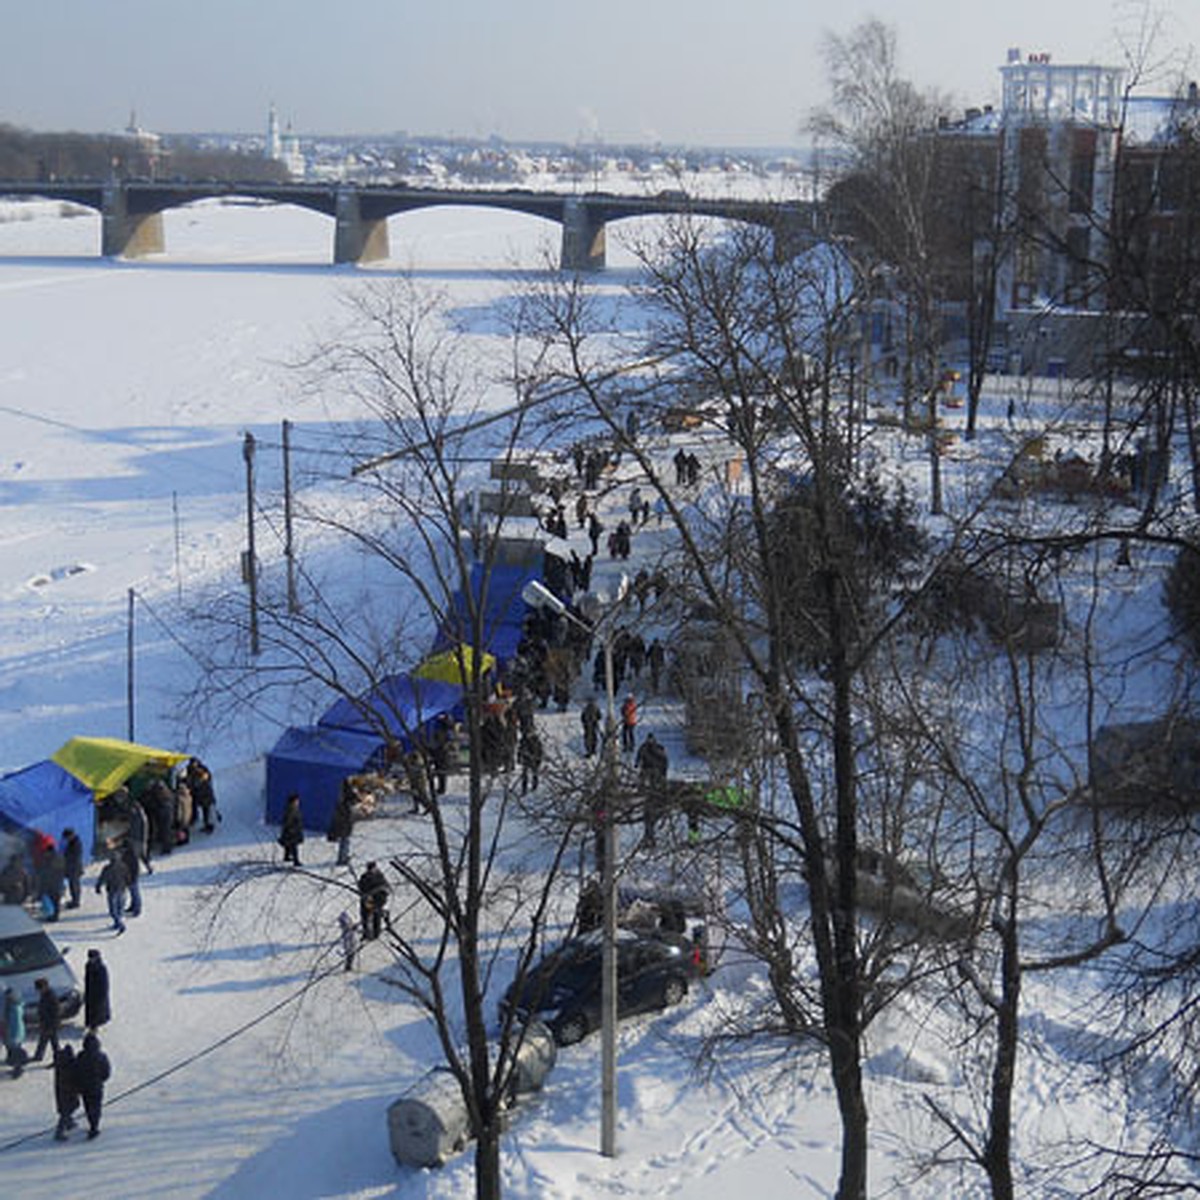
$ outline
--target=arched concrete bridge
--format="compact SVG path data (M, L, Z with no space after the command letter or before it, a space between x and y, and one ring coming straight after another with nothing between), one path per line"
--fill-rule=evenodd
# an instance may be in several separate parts
M467 190L338 184L117 181L107 183L82 181L46 182L0 180L0 196L33 196L70 201L99 211L102 219L102 256L134 258L165 251L162 212L205 198L244 197L308 208L334 218L333 263L365 263L389 257L388 217L429 206L464 205L515 210L559 223L562 227L561 267L572 272L604 269L607 223L632 216L688 213L749 222L771 229L779 257L794 254L817 239L817 209L810 203L691 198L678 191L652 196L617 195L603 192L565 194L522 190Z

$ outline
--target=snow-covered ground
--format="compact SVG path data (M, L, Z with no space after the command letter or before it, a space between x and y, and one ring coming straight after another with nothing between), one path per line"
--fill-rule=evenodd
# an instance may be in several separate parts
M98 218L63 218L44 205L33 219L0 221L0 765L9 771L45 759L72 734L126 736L126 614L129 589L136 591L136 739L198 753L214 767L224 820L218 831L162 861L144 885L145 913L116 939L93 892L54 929L80 969L88 946L102 946L113 977L114 1018L103 1034L114 1068L102 1138L53 1143L51 1072L35 1069L16 1082L0 1077L0 1195L47 1199L85 1189L96 1197L453 1197L471 1192L470 1153L436 1173L398 1167L388 1150L385 1107L437 1059L432 1033L376 971L386 965L383 948L371 946L357 972L313 980L314 965L333 961L338 903L283 877L216 912L206 891L225 862L278 853L262 820L262 756L295 713L257 712L216 744L197 744L173 714L192 673L186 600L219 579L236 580L244 535L243 432L274 442L285 417L303 438L362 415L334 396L307 398L290 366L339 325L344 296L399 267L444 290L455 321L475 334L482 354L494 340L488 307L512 289L511 268L534 270L556 249L555 230L524 217L469 210L431 211L392 222L393 264L368 271L329 268L332 231L327 219L296 210L207 205L166 215L167 257L143 264L100 261ZM621 1026L618 1158L599 1156L599 1049L596 1039L562 1053L546 1090L515 1122L502 1149L506 1194L518 1197L831 1195L838 1173L838 1120L820 1056L748 1051L701 1079L691 1057L723 993L763 986L754 973L730 964L676 1011ZM908 1177L907 1145L931 1140L920 1090L957 1084L957 1052L905 1024L896 1013L871 1030L872 1191ZM1074 1001L1031 986L1029 1021L1043 1050L1027 1064L1018 1136L1048 1142L1069 1110L1075 1133L1120 1124L1123 1099L1076 1077L1055 1032ZM364 824L355 855L387 857L411 818L397 812ZM619 290L633 262L610 233L610 272L595 286ZM334 847L310 838L305 864L333 875ZM946 1178L898 1184L899 1194L944 1196ZM578 727L575 713L549 717L552 738L567 743ZM262 457L259 487L278 488L278 468ZM674 738L669 713L652 705L646 719ZM976 1174L956 1194L983 1194Z

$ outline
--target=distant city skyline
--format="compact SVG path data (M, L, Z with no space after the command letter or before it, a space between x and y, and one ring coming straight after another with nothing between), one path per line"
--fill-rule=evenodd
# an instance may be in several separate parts
M825 32L844 34L872 14L897 29L901 74L919 86L949 93L960 107L997 102L1000 67L1009 48L1052 55L1053 61L1123 64L1137 43L1147 6L1122 0L1111 5L1065 0L1053 5L1023 0L984 7L943 0L883 0L873 5L852 1L829 10L782 0L610 0L602 5L567 5L558 0L453 0L439 6L395 0L360 0L348 9L306 0L208 0L201 5L162 0L67 0L62 5L10 5L5 13L6 63L0 78L0 122L38 131L106 132L122 129L135 109L140 125L163 133L263 131L270 103L300 135L396 133L538 141L783 146L798 144L803 120L828 97L822 47ZM1200 3L1171 0L1160 6L1151 85L1162 92L1199 74Z

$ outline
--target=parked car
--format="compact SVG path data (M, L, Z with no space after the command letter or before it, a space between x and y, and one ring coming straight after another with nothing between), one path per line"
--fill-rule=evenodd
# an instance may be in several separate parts
M954 941L968 936L973 928L970 916L953 905L949 884L923 864L903 860L894 855L871 846L859 846L857 854L857 894L859 906L865 911L903 923L936 938Z
M65 960L62 953L41 924L29 915L20 905L0 905L0 991L12 986L24 1002L27 1027L38 1026L36 979L44 977L58 996L63 1020L68 1020L76 1015L82 1006L82 996L75 974Z
M565 942L533 967L519 989L511 985L501 1004L523 1017L536 1016L549 1027L558 1045L576 1044L601 1024L601 980L602 942L599 930ZM700 973L699 954L687 939L667 934L648 937L621 930L617 937L618 1017L622 1018L679 1004L688 994L690 981Z

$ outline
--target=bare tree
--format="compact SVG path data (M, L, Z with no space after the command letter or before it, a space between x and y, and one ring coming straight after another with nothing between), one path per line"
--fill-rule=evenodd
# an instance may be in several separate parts
M884 597L920 541L905 518L905 503L869 486L865 461L852 474L845 444L847 335L857 305L855 264L833 246L799 259L779 262L768 233L734 228L712 247L697 223L682 219L642 253L647 279L639 294L652 313L648 341L634 353L642 371L615 391L611 345L588 322L588 301L570 281L544 296L544 321L556 347L556 366L575 385L574 410L605 422L615 445L654 490L681 546L668 568L712 629L719 630L747 681L723 707L726 724L752 691L758 731L780 761L784 786L776 793L744 758L723 763L746 794L735 822L751 918L744 941L766 964L776 1006L772 1016L752 1024L799 1038L819 1037L829 1057L843 1131L839 1197L866 1195L867 1112L862 1079L862 1030L890 993L885 964L895 961L896 939L864 937L859 920L860 836L869 812L872 829L883 831L889 807L903 790L903 772L881 769L892 747L877 729L867 733L869 668L892 626ZM644 422L683 414L719 436L721 449L698 496L671 483L644 439L630 434L623 417L632 402ZM810 950L795 938L794 919L779 902L783 885L803 880L808 889ZM867 784L862 764L880 761L875 784ZM681 626L680 639L698 636L694 618Z
M940 463L937 432L943 309L955 263L964 260L964 247L950 245L955 231L972 232L961 220L946 220L938 198L946 194L944 158L935 130L949 107L943 96L919 91L898 73L895 30L876 19L869 19L844 36L826 35L825 52L832 96L829 106L812 114L810 128L839 150L845 161L841 178L831 186L828 199L842 232L857 239L860 254L869 254L894 274L894 294L903 331L903 347L900 364L906 425L923 428L929 449L931 510L938 514L942 508ZM912 408L915 397L921 398L923 411L918 423ZM971 245L966 246L965 259L971 262Z
M297 508L306 546L298 607L289 604L279 569L265 570L260 595L261 654L247 655L245 602L238 596L216 601L207 610L211 659L203 696L229 695L226 717L270 697L343 696L396 758L410 757L423 817L398 836L389 864L396 894L383 937L394 958L386 977L429 1018L448 1067L458 1081L474 1135L477 1195L500 1196L499 1143L525 1028L512 1011L497 1024L493 1005L510 972L518 981L538 950L555 906L559 872L579 827L572 811L531 841L506 778L485 760L482 727L491 687L484 652L493 645L502 615L519 603L504 567L508 516L527 495L517 484L492 483L492 513L482 513L477 494L490 463L505 463L534 444L520 403L485 409L488 379L475 373L458 338L447 331L442 300L404 279L354 294L348 322L305 365L305 377L317 393L333 388L361 400L366 417L335 458L337 474L305 492ZM446 799L422 784L428 765L425 720L388 703L387 677L415 664L436 636L452 653L463 688L465 798ZM365 586L317 574L320 547L332 543L343 572L357 549Z

